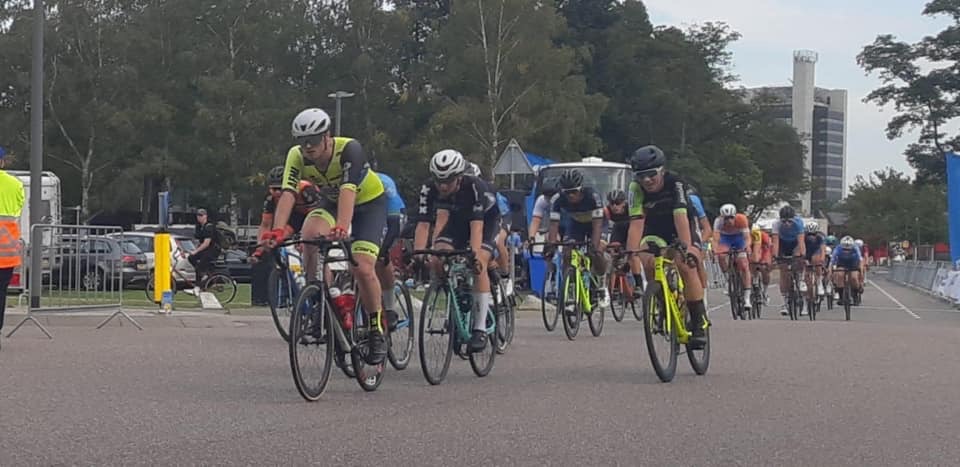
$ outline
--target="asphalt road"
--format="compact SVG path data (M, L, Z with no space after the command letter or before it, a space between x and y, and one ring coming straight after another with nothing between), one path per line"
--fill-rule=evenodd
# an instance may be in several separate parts
M602 338L593 338L585 327L575 342L543 329L538 313L522 312L515 343L487 378L475 378L467 362L454 358L449 376L441 386L428 386L415 360L405 372L390 371L378 392L366 393L337 371L321 402L307 403L300 398L292 382L285 345L266 317L160 318L145 320L143 333L126 324L93 331L94 318L80 326L53 323L54 341L29 326L3 342L0 367L0 465L370 465L779 465L960 465L960 357L960 314L937 300L874 275L851 322L842 322L842 312L823 312L818 322L789 322L767 311L762 321L732 322L722 294L712 291L713 355L708 375L696 377L681 356L679 375L671 384L660 383L649 364L639 321L607 322Z

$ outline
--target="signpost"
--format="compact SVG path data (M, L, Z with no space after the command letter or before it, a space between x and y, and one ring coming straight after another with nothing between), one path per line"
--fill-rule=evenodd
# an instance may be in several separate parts
M511 139L509 143L495 165L493 171L495 175L510 175L510 189L515 190L515 175L526 175L534 173L533 169L520 146L515 139Z

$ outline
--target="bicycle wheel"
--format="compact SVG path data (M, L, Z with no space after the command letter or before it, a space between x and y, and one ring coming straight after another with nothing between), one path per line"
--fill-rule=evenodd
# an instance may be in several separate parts
M844 288L844 293L842 297L844 304L845 321L849 321L851 316L851 306L853 301L852 292L851 280L850 275L847 275Z
M425 379L432 385L440 384L446 376L453 353L453 341L454 323L450 314L453 310L452 303L452 294L446 285L434 282L430 285L424 297L420 319L418 343L421 368Z
M492 310L488 309L486 318L487 336L488 343L481 352L470 352L469 357L470 365L474 372L479 377L485 377L492 370L497 352L497 335L495 323L496 318ZM464 315L464 319L470 320L472 312Z
M295 384L302 397L308 401L316 401L323 393L329 380L334 352L333 315L322 290L319 285L311 284L304 288L298 296L295 307L298 311L291 316L289 348L289 358Z
M626 311L626 279L622 272L615 272L610 285L610 304L611 314L616 322L622 322Z
M743 319L742 307L741 305L742 295L740 292L741 284L738 277L736 268L731 264L728 271L727 284L729 302L731 309L732 316L734 320Z
M151 272L149 276L145 285L145 293L148 301L153 303L157 303L154 296L155 284L155 275ZM175 295L177 291L177 286L175 278L171 276L170 284L171 292Z
M830 279L826 277L824 279L824 288L826 292L825 296L826 298L827 310L832 311L834 307L834 291L832 287L830 287Z
M568 268L563 276L564 285L560 292L558 299L558 307L561 311L564 330L566 335L569 340L575 340L578 333L581 319L581 303L575 278L576 271L572 268Z
M710 325L708 317L704 316L701 323L697 323L687 322L688 318L684 320L688 330L692 331L694 325L704 326L704 332L705 344L703 349L692 349L689 343L686 347L686 353L692 368L697 375L704 375L707 371L709 366L711 345L710 334ZM685 302L683 305L683 315L686 317L690 316Z
M237 282L231 277L222 273L213 273L204 283L203 291L212 293L221 305L227 305L234 299L237 293Z
M354 311L354 322L350 331L350 335L353 347L350 353L351 360L356 380L362 389L368 392L375 391L382 382L385 366L384 362L374 365L367 363L370 352L370 333L373 328L374 324L358 301Z
M506 290L503 282L498 280L491 285L496 288L493 297L493 306L495 310L496 322L496 351L500 354L504 354L512 341L515 327L515 312L513 304L513 298L506 295Z
M644 298L644 317L643 324L647 350L655 372L662 382L670 382L675 375L679 350L678 333L676 328L669 321L667 306L662 286L659 282L650 282L647 287Z
M294 295L294 284L290 281L291 274L289 271L278 268L274 268L269 275L268 284L268 302L275 327L280 335L284 340L289 342L289 325L293 303L296 298Z
M397 370L404 370L408 365L412 356L414 344L414 335L415 329L413 307L409 291L404 283L398 280L394 283L394 293L397 306L398 321L395 329L388 334L389 343L388 358L392 366Z
M550 275L549 270L552 264L548 263L546 267L547 271L545 272L543 286L543 295L541 301L542 318L545 327L548 332L554 331L556 327L560 309L557 305L557 297L559 296L557 276L557 271ZM546 292L550 289L550 293Z
M599 300L595 298L592 302L593 308L587 317L589 326L591 333L594 337L599 337L602 332L604 321L605 309L599 305Z

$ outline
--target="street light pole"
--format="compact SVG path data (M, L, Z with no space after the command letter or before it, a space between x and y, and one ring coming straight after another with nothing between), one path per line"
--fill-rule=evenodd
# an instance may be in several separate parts
M31 226L39 225L43 216L42 189L43 120L43 112L44 54L43 50L45 10L43 0L34 0L34 14L31 80L30 192L29 197L29 217ZM30 302L31 307L40 307L40 291L42 284L41 262L42 250L40 230L31 227L31 231L26 233L30 239L30 259L29 280ZM38 235L32 235L34 231Z
M919 222L919 218L915 216L915 223L914 225L916 233L915 254L915 263L919 263L919 249L920 241Z
M335 132L336 136L341 136L341 111L342 107L341 103L342 99L353 97L356 95L352 92L342 91L337 91L329 94L328 93L328 97L335 99L336 103L335 114L336 123L335 128Z

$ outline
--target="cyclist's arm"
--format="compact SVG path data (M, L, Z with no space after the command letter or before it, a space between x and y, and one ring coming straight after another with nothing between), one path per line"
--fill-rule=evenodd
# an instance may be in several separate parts
M700 226L705 238L708 242L714 240L713 236L714 231L707 217L703 216L698 219Z
M560 220L551 220L549 229L548 238L547 242L556 243L559 239L559 232Z
M559 241L559 230L562 214L562 208L559 196L554 196L551 201L549 209L550 226L549 229L548 241L552 243Z
M627 238L627 250L636 251L640 250L645 225L643 201L643 192L634 181L630 183L628 195L628 205L630 221Z
M470 220L470 247L475 253L479 252L482 247L483 237L484 221L482 220Z
M719 245L721 225L722 221L723 222L722 218L718 216L715 220L713 228L711 232L712 236L713 245Z
M436 221L434 226L434 230L431 243L434 245L439 235L445 228L449 220L450 215L450 211L446 209L440 208L436 212Z
M542 217L538 216L533 216L528 230L528 238L534 238L539 230L542 221Z
M294 146L288 152L285 164L284 174L282 184L283 192L277 204L273 220L273 230L282 229L288 224L295 201L299 186L303 169L303 160L299 146Z
M678 236L681 242L687 247L692 246L692 238L689 221L687 215L686 208L678 208L674 210L674 221Z
M348 230L352 222L356 197L356 193L355 189L341 188L340 191L337 207L337 213L336 226Z
M779 236L776 229L774 229L774 233L771 236L771 249L772 257L778 258L779 254Z
M414 236L414 243L413 250L422 250L426 248L430 227L430 222L421 221L416 224Z
M352 221L358 188L367 176L375 176L369 169L362 147L358 141L352 139L345 146L341 154L340 160L343 172L343 179L340 188L337 210L336 226L346 229L351 225Z

